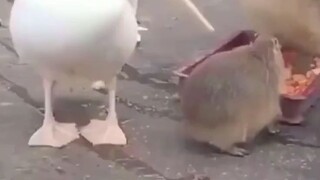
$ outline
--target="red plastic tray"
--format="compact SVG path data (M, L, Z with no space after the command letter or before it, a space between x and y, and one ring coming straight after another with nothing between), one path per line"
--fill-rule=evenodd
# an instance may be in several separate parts
M320 96L320 76L317 76L310 86L304 91L300 97L286 96L282 96L281 101L281 107L283 115L283 120L291 124L298 124L303 120L302 116L316 101ZM183 81L187 78L194 68L198 66L201 63L208 59L208 57L212 56L220 52L232 50L233 48L241 46L246 45L255 40L258 34L254 31L249 30L245 30L236 33L223 42L222 45L217 48L208 54L207 54L201 58L191 62L175 71L173 73L179 77L179 88L183 88ZM282 51L284 59L286 64L290 63L290 58L294 58L291 55L290 50L283 49Z

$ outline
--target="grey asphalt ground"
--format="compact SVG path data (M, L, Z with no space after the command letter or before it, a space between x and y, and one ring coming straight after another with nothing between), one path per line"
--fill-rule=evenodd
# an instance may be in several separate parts
M274 137L262 136L256 143L251 155L244 158L237 158L219 154L208 146L188 141L179 131L180 122L183 118L179 110L179 104L174 97L176 90L176 78L172 75L172 71L190 60L194 60L209 51L218 46L221 41L237 30L249 28L248 24L243 16L236 0L193 0L196 5L215 28L215 32L209 32L193 14L182 0L141 0L138 15L140 22L150 30L142 33L142 45L137 49L132 61L123 70L128 76L120 81L118 86L118 114L122 125L129 138L129 144L123 147L103 146L93 147L85 140L81 139L61 149L45 148L31 148L27 146L28 137L41 125L43 117L43 99L41 82L39 77L28 65L20 63L13 50L8 29L0 27L0 180L131 180L146 179L155 180L159 179L178 180L198 179L225 180L316 180L320 179L320 149L305 144L318 145L320 136L319 128L320 104L316 105L306 114L307 121L302 127L283 127L284 131L306 143L286 144ZM93 117L105 117L103 106L106 97L101 93L92 91L88 84L74 86L70 85L62 85L58 87L55 115L59 121L74 122L85 124ZM0 0L0 16L4 25L8 25L8 17L11 5L4 0Z

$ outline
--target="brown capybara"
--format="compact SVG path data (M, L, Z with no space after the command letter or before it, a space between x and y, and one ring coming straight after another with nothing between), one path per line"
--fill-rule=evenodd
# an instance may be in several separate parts
M251 140L264 128L275 123L276 116L281 115L280 104L280 91L285 82L282 74L284 70L284 64L279 44L276 38L264 36L258 36L255 42L251 44L238 47L230 51L222 52L212 56L194 69L184 83L180 92L182 109L185 116L184 124L187 135L196 140L202 142L207 142L223 151L232 155L241 156L249 154L247 150L236 145L247 142Z
M249 17L249 22L252 23L253 27L257 32L272 35L278 38L281 45L285 48L292 48L301 52L317 56L320 56L320 1L316 0L239 0L242 5L244 13Z

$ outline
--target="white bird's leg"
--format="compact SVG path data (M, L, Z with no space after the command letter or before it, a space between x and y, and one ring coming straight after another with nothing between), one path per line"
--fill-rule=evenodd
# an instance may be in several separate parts
M56 122L53 113L52 103L53 95L54 81L47 79L43 79L43 84L45 96L45 112L44 119L42 127L37 130L31 137L28 144L31 146L44 146L61 147L73 141L74 140L79 138L79 133L76 127L75 123L62 123Z
M107 117L105 121L99 120L91 120L89 124L81 129L80 132L82 136L83 136L94 145L103 144L124 145L127 143L127 140L124 133L120 127L118 123L117 115L116 110L116 77L114 77L108 87L109 91L108 96L109 94L109 111Z

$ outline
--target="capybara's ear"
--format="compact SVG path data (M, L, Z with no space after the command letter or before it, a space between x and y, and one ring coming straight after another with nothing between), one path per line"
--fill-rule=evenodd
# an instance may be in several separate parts
M250 45L250 49L251 55L263 61L273 60L275 59L275 55L281 53L281 47L277 38L271 36L265 35L259 35L255 41Z

